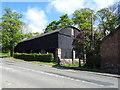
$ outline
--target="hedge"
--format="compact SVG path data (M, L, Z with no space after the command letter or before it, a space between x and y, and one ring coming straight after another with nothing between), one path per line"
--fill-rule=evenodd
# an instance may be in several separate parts
M21 59L28 61L39 61L46 62L50 62L54 60L53 54L52 53L46 54L42 54L30 53L32 54L24 53L14 53L14 58Z
M87 58L86 62L86 66L94 68L100 68L101 61L101 57L98 55L94 55L96 56L91 56Z

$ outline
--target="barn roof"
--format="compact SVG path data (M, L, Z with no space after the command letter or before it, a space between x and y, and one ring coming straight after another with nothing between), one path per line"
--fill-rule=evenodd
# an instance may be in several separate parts
M70 27L75 29L79 31L79 29L77 29L77 28L72 26L68 26L68 27L61 28L50 32L45 33L41 35L36 36L25 40L20 41L22 42L34 39L45 36L55 33L56 33L65 28L66 28Z

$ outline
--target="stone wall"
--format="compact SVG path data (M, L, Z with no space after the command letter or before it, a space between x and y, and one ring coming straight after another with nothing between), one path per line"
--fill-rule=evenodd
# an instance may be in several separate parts
M61 59L60 63L61 65L70 64L76 64L74 63L79 62L79 59L73 59L75 60L69 59Z
M100 46L101 54L101 67L102 69L106 69L110 71L115 73L118 72L119 68L120 70L120 47L119 49L120 45L120 28L117 29L117 30L113 32L104 39L103 40Z
M72 57L73 46L72 45L74 37L78 34L78 31L74 29L69 27L70 28L65 28L62 30L61 30L59 35L58 36L58 43L59 41L58 47L61 48L61 58L67 59L71 59Z

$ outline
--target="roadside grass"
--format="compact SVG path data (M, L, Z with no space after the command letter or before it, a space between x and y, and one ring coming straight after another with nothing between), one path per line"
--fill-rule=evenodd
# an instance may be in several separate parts
M74 64L68 64L62 65L60 66L71 67L79 67L79 62L75 62ZM86 64L81 64L81 66L84 66Z
M45 64L53 66L57 64L58 63L52 62L47 62L35 61L28 61L21 59L17 59L13 57L9 57L9 58L13 58L14 60L23 61L36 63L41 64Z
M68 68L76 70L89 71L95 72L106 73L104 72L109 73L108 71L100 69L94 68L89 68L84 66L84 64L81 65L81 67L79 67L79 62L77 62L74 64L58 65L57 63L53 62L47 62L33 61L28 61L21 59L17 59L13 57L8 57L14 59L15 60L22 61L31 62L35 63L48 65L60 67L64 68Z
M102 73L105 72L107 73L108 71L100 69L101 68L89 68L84 65L86 64L81 64L81 67L79 67L79 62L74 63L76 64L71 64L61 65L57 65L55 66L61 67L68 68L72 69L77 70L87 71L98 72Z
M6 53L0 52L0 56L10 56L10 52Z
M40 64L45 64L53 66L57 64L58 63L52 62L46 62L34 61L30 61L32 62Z

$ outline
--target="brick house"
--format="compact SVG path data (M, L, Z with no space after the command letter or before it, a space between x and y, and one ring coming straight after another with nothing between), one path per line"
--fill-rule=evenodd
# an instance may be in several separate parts
M112 32L107 36L105 37L101 43L100 47L101 61L101 68L104 69L109 70L111 72L115 73L119 73L120 75L120 24L117 29Z

